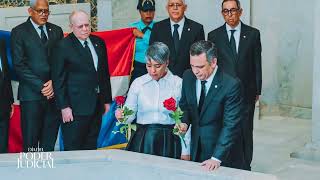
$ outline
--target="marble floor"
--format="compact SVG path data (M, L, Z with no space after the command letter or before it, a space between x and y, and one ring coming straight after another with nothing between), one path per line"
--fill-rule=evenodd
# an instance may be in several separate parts
M263 117L261 120L255 119L254 138L254 155L252 165L252 171L272 174L277 176L281 180L320 180L320 162L302 160L300 159L290 158L290 153L298 151L302 149L306 143L310 142L311 137L311 120L290 118L286 117L274 117Z

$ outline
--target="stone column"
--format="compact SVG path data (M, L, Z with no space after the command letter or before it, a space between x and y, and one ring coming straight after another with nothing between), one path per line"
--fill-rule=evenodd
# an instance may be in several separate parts
M320 50L319 52L320 46L320 25L317 18L314 18L313 22L314 28L314 39L313 43L314 47L313 64L313 85L312 108L312 131L311 142L306 145L302 151L296 152L290 154L291 157L304 159L320 161ZM314 1L314 16L312 17L319 17L320 15L320 1Z
M319 52L320 46L320 25L317 18L314 18L314 48L313 69L313 89L312 110L312 143L316 146L319 151L320 148L320 50ZM315 5L314 8L315 12L313 13L316 14L312 17L320 17L320 10L319 12L320 6L320 1L314 1Z
M112 1L110 0L97 0L97 22L97 27L98 31L111 30L112 28Z

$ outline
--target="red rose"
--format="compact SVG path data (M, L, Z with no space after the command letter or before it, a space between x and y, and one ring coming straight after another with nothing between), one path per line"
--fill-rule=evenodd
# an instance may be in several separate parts
M124 104L125 102L125 97L123 96L116 96L115 99L117 105L120 106Z
M172 97L168 99L166 99L163 103L164 107L170 111L176 111L177 107L176 106L176 100Z

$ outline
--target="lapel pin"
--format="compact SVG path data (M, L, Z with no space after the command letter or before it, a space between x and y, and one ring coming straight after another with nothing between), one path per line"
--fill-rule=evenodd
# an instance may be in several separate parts
M189 31L192 29L188 28L188 32Z
M215 85L214 87L217 88L219 86Z
M95 44L96 47L99 47L97 46L99 45Z
M246 38L245 34L243 37L244 38Z
M51 29L48 30L51 31Z

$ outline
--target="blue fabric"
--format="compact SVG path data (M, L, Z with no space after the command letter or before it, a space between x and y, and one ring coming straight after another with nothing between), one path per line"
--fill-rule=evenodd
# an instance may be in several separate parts
M148 29L144 34L143 38L136 38L135 52L135 56L134 60L141 63L146 63L145 54L147 49L149 45L149 41L151 33L150 29L149 31ZM134 27L141 31L147 26L141 20L137 22L135 22L130 24L130 27ZM154 21L148 26L151 28L153 27Z
M6 31L0 30L0 37L1 39L5 39L6 43L7 56L10 73L10 75L12 80L18 81L18 79L15 72L13 68L11 52L10 39L10 34L12 34L8 31Z
M117 131L120 129L121 125L120 126L116 126L116 123L117 121L115 117L115 111L117 108L115 101L111 103L110 111L102 117L102 122L100 132L98 138L97 147L100 148L106 147L118 144L127 143L126 136L120 133L113 133L113 131Z
M119 130L121 126L118 126L117 128L116 123L117 121L115 117L115 111L117 107L115 102L112 102L110 109L110 111L102 117L102 122L100 131L97 142L97 148L102 148L118 144L127 143L126 136L120 133L113 133L113 131L117 131ZM63 145L63 137L61 131L59 131L59 143L60 149L62 152L64 148Z

